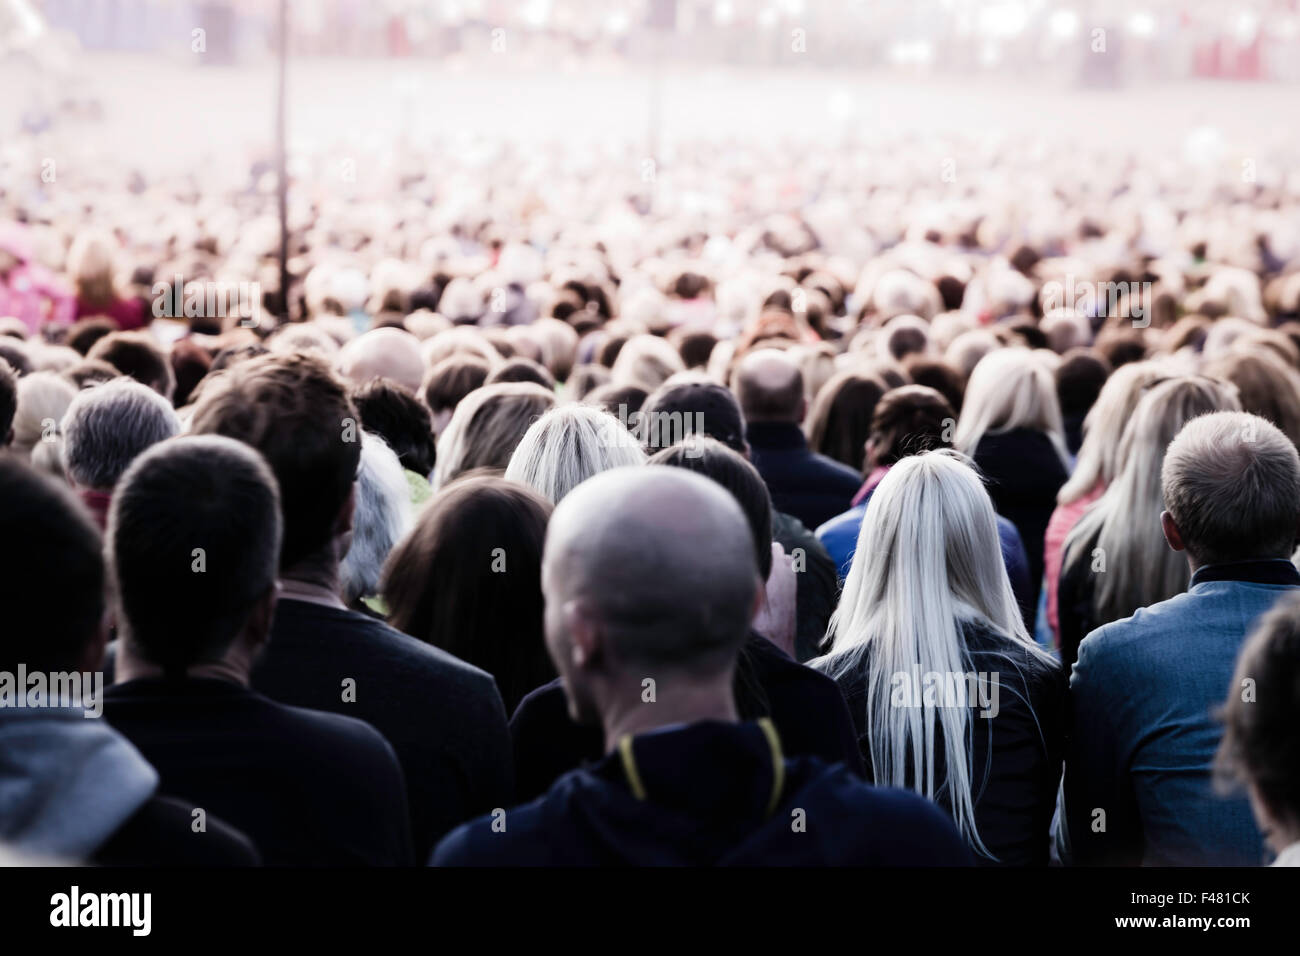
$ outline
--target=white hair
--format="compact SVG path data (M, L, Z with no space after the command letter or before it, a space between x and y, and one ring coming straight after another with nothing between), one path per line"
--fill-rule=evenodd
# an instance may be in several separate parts
M1016 650L1049 664L1053 659L1029 638L1005 569L994 508L979 475L955 452L940 450L905 458L892 467L874 491L866 512L840 603L830 622L831 654L818 666L836 679L865 666L869 749L876 784L909 788L931 800L945 793L959 831L978 852L988 855L977 832L973 807L969 709L924 701L917 707L895 707L890 694L897 674L970 674L974 671L963 633L964 622L982 623L1004 643L1008 664L1017 669ZM935 732L941 731L946 779L936 779Z
M56 373L47 371L36 371L18 379L16 411L12 426L14 431L13 450L21 455L29 455L41 441L54 442L59 440L59 425L67 409L78 393L74 384Z
M75 395L62 420L61 429L63 436L61 454L64 470L70 480L82 487L101 490L111 489L135 458L148 448L179 433L182 425L170 402L151 388L128 378L117 378L101 384L89 386Z
M356 487L356 503L350 547L340 566L341 590L346 603L351 604L361 598L377 593L383 565L392 549L409 531L415 522L409 484L399 458L382 438L372 433L362 432L360 465Z
M644 388L648 392L653 391L673 374L685 370L685 366L677 350L663 338L648 334L638 334L629 338L620 350L611 369L611 381L617 385L634 385Z
M1047 365L1031 350L1019 346L994 350L981 359L970 376L952 443L957 450L973 455L984 436L1023 428L1040 431L1048 437L1064 465L1069 469L1069 455L1065 445L1063 423L1053 375Z
M577 404L558 407L547 412L530 426L512 455L505 472L505 478L530 487L555 504L581 483L596 474L617 467L645 464L646 456L639 444L621 421L599 408Z

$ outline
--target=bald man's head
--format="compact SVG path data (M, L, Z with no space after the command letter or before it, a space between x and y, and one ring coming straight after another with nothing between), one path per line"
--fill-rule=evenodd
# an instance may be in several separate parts
M732 496L714 482L682 469L650 466L604 472L577 486L556 508L548 529L543 564L547 643L580 717L594 681L673 674L685 679L730 673L738 649L747 636L760 583L749 525Z
M336 360L337 371L357 386L377 377L392 380L406 387L412 392L419 392L425 371L418 338L403 330L387 327L372 330L349 342L339 353Z
M798 422L802 420L805 409L803 377L799 367L787 353L776 349L761 349L748 354L737 366L732 385L747 422Z

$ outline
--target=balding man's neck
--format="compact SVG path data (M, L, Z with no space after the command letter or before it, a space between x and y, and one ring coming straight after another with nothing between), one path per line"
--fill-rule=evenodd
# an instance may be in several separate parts
M641 684L636 694L620 694L617 704L606 708L602 716L607 751L613 750L620 738L626 735L634 736L667 727L694 723L707 720L735 723L739 720L735 704L730 675L710 682L686 681L676 675L665 675L652 685Z

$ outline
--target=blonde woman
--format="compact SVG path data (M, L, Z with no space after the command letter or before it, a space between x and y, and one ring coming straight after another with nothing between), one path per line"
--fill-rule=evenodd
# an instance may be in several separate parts
M868 775L876 784L911 789L945 808L972 849L985 861L1011 865L1047 865L1050 827L1060 775L1065 685L1059 665L1028 636L1001 558L996 516L980 476L959 456L941 449L909 457L893 465L872 494L838 610L830 624L831 653L812 665L835 679L847 698Z
M1079 642L1093 629L1130 616L1138 609L1163 601L1187 590L1190 574L1185 556L1167 547L1159 516L1165 510L1161 487L1161 471L1167 447L1188 420L1211 412L1241 410L1234 385L1202 377L1177 377L1153 386L1142 396L1124 432L1118 452L1119 471L1102 496L1079 520L1065 542L1059 597L1061 659L1068 668L1076 660Z
M616 467L645 464L646 457L636 439L618 419L599 408L575 404L554 408L531 425L516 448L505 471L505 478L532 488L553 504L558 504L574 487L596 474Z
M1059 646L1058 588L1065 542L1071 531L1090 505L1100 497L1119 471L1119 448L1124 429L1145 389L1172 374L1156 361L1124 364L1110 375L1083 423L1084 437L1073 472L1058 494L1056 507L1051 516L1045 533L1044 558L1047 621L1055 641Z
M1043 576L1044 536L1059 490L1068 478L1070 465L1054 378L1050 367L1030 349L1015 347L995 350L979 361L970 377L954 436L954 448L972 457L987 480L989 493L998 513L1009 519L1019 531L1029 561L1031 614L1028 625L1032 628Z
M76 300L75 319L103 315L115 321L121 330L141 329L146 323L146 303L141 299L122 294L118 279L118 247L113 237L105 232L89 230L78 234L69 251L66 266L75 286Z

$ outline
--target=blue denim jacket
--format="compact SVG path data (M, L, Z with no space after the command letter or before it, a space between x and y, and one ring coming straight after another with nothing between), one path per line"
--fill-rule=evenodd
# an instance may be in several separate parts
M1198 865L1260 865L1264 860L1264 845L1245 796L1229 797L1214 792L1210 767L1222 733L1213 712L1228 697L1238 651L1255 623L1283 594L1300 587L1300 575L1289 561L1269 560L1201 567L1193 576L1188 591L1093 631L1082 641L1070 683L1072 717L1063 788L1066 851L1071 862L1091 864Z

